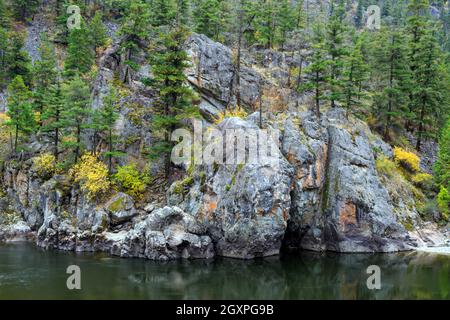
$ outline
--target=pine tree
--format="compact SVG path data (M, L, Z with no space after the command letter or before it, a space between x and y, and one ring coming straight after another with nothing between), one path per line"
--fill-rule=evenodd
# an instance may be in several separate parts
M129 81L130 73L130 68L135 67L135 65L132 61L132 55L142 48L142 43L149 38L149 29L148 22L151 17L149 6L145 3L138 0L130 0L130 4L125 11L124 17L122 18L119 33L123 38L121 45L122 50L125 56L125 61L128 66L124 73L122 81L125 82Z
M98 50L97 49L106 45L108 37L107 36L107 30L105 26L102 21L102 15L100 11L97 11L94 16L89 26L89 30L90 38L94 51Z
M192 91L187 85L187 78L183 71L189 66L189 59L187 54L182 47L187 35L186 29L181 28L177 28L166 34L161 36L158 50L151 53L151 60L152 72L154 77L152 81L153 86L159 90L160 100L158 106L159 109L153 121L153 131L160 132L164 135L163 141L152 148L152 157L164 155L166 163L165 169L166 173L166 178L170 178L171 168L170 156L173 145L170 140L170 135L175 128L180 125L180 120L188 118L195 114L195 109L192 102L194 96Z
M440 148L439 149L438 159L435 165L435 169L436 179L438 184L450 190L450 117L442 131L439 143Z
M3 28L7 30L10 26L11 23L10 18L9 12L5 2L5 0L0 0L0 28Z
M156 27L164 26L168 26L172 24L176 18L176 5L174 0L153 0L151 3L151 10L152 14L151 19L151 24Z
M56 83L52 84L48 89L47 93L44 97L45 107L41 116L42 122L42 126L41 128L42 132L50 132L53 136L53 153L56 160L58 161L59 153L60 138L62 131L65 127L66 123L64 122L63 115L65 104L60 81L56 81Z
M90 91L88 85L76 74L68 83L64 84L62 88L65 106L62 116L64 126L72 130L75 135L76 142L71 145L74 149L75 162L77 161L80 155L81 147L82 147L81 138L84 131L88 126L87 122L90 112L89 106L90 98Z
M368 79L368 75L369 69L364 58L363 51L362 53L363 41L362 36L360 36L355 39L352 51L349 56L345 59L344 68L343 79L344 107L347 109L347 118L350 111L356 111L355 109L361 108L362 104L363 93L361 89L362 87L362 83Z
M3 85L7 83L6 82L8 71L7 57L8 53L8 34L4 28L0 27L0 81L1 79L0 89L3 89Z
M189 24L190 20L190 1L188 0L176 0L176 21L177 25L182 25L186 26Z
M24 21L33 14L36 10L39 4L39 0L16 0L12 1L12 6L15 15L19 20Z
M94 62L94 55L91 44L90 39L90 35L85 23L81 20L81 26L79 29L73 28L70 32L68 40L69 42L67 52L67 57L65 63L65 74L67 77L71 77L77 74L79 75L84 74L91 70L91 68Z
M200 0L197 1L194 13L195 29L196 32L203 34L218 41L218 33L220 29L219 0Z
M375 100L377 117L383 129L383 134L386 140L390 140L389 129L400 122L398 121L408 116L407 107L409 99L408 94L411 83L411 75L409 67L407 63L408 56L408 50L405 37L403 31L391 31L384 29L378 39L374 44L374 69L379 77L380 88L377 88L374 99Z
M100 111L100 115L101 131L105 131L107 135L106 139L108 146L108 151L104 154L108 159L108 164L109 172L112 173L112 162L114 157L122 154L114 150L114 140L115 142L114 127L116 122L119 116L117 109L118 98L117 91L111 86L108 96L106 96L103 102L103 106Z
M256 8L256 13L254 21L253 26L255 30L255 37L258 42L268 48L273 48L277 40L276 36L279 28L277 18L278 13L278 9L277 2L273 0L259 0L258 6Z
M30 134L34 128L34 117L30 101L31 93L25 84L22 77L18 74L12 81L8 87L8 109L7 114L9 117L8 125L13 128L15 134L14 141L11 135L11 148L15 154L17 152L19 133Z
M24 34L19 32L12 32L8 35L10 36L7 53L6 62L8 66L8 78L13 79L18 75L20 75L25 83L25 84L29 85L31 82L31 61L29 56L27 52L23 50L25 39Z
M416 64L413 72L414 86L412 89L412 104L414 112L414 123L418 126L416 134L417 138L416 150L420 151L423 139L426 135L431 136L436 132L432 129L436 123L436 116L442 115L443 108L447 106L446 98L448 86L448 77L447 70L443 62L442 54L438 43L432 31L428 31L422 37L419 43L416 47L414 58Z
M283 51L287 38L288 32L292 31L301 24L296 18L295 12L290 0L282 0L282 1L279 7L278 13L278 17L279 33L280 33L279 40L280 46ZM297 18L297 19L301 19L301 16Z
M345 9L343 1L341 0L338 5L333 1L331 5L331 16L327 24L326 31L327 29L326 46L330 60L330 76L329 89L330 91L329 98L331 102L331 108L336 107L336 101L342 101L343 97L342 87L343 85L341 78L344 64L344 58L347 54L347 50L344 43L344 36L346 31L346 27L344 22L345 16Z
M39 116L42 116L46 103L45 103L47 92L51 86L57 82L58 71L54 48L44 34L41 37L41 43L39 49L40 57L41 59L36 61L33 70L34 87L33 98L33 110L38 113ZM41 119L38 124L42 125Z
M326 48L325 37L323 33L324 26L320 23L314 24L314 34L312 43L313 53L310 59L309 64L305 71L309 81L302 86L302 90L310 90L314 91L315 101L315 113L319 119L321 115L320 108L321 110L321 101L326 98L325 93L326 87L329 82L329 78L328 71L330 62L326 56Z

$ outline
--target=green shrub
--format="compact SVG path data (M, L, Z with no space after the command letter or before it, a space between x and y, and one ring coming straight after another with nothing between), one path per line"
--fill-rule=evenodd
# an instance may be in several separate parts
M448 221L449 219L449 209L450 199L450 195L446 187L441 187L441 189L437 197L437 200L438 206L444 220Z
M139 198L141 197L146 188L147 183L149 182L149 178L145 175L140 173L135 164L131 164L119 167L117 172L114 176L114 180L124 192L134 197Z

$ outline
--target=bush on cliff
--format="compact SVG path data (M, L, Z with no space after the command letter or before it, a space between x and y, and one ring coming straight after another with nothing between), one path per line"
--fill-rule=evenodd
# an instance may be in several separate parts
M74 165L70 172L75 182L79 183L82 191L86 194L88 198L92 200L106 194L110 190L111 184L108 177L108 169L106 165L94 156L90 154L84 154L78 163Z

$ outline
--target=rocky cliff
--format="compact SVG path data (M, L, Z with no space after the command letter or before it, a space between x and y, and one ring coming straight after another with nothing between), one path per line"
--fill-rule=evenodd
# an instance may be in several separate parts
M0 240L33 239L40 247L81 251L105 251L118 256L163 260L183 258L210 258L216 255L245 259L279 254L283 248L297 248L317 251L356 252L393 252L413 249L419 246L444 244L448 238L432 228L421 232L424 224L417 212L414 198L406 192L394 198L392 188L377 170L376 162L378 157L393 158L392 148L370 130L365 122L349 116L340 108L325 110L320 118L310 111L309 99L285 87L276 75L286 74L287 63L298 63L295 58L267 50L259 53L263 61L247 60L241 70L240 88L236 88L232 53L230 49L203 36L193 34L185 45L192 59L192 66L187 71L190 83L200 96L199 106L205 131L216 130L222 133L228 130L240 130L260 133L264 130L275 130L280 133L271 146L270 158L277 163L203 164L184 168L184 176L170 187L162 185L157 189L152 203L137 203L127 194L116 192L100 203L90 200L71 184L67 176L57 175L43 180L35 171L31 157L45 147L38 142L19 158L9 159L3 164L0 179L2 186L0 211L9 213L9 221L0 221ZM142 150L151 145L153 139L147 128L152 119L151 103L156 95L141 84L141 77L152 77L144 58L140 71L130 73L117 45L112 45L99 60L99 71L92 94L93 108L100 108L110 82L117 76L128 83L121 100L119 121L116 127L122 150L128 154L128 159L142 161ZM240 93L243 106L251 113L247 116L221 118L226 107L235 103L237 89ZM262 86L270 89L259 102ZM162 169L154 164L153 172ZM260 105L264 113L255 112Z

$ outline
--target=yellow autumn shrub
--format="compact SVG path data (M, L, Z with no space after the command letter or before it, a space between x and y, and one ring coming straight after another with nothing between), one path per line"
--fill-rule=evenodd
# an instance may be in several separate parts
M248 115L246 111L240 107L238 107L236 108L231 110L227 110L221 113L220 112L219 118L214 122L217 124L219 124L227 118L237 117L243 119L247 117Z
M412 179L413 184L417 186L418 187L425 189L430 189L433 185L433 176L429 174L425 173L418 173L413 176Z
M404 168L412 172L419 172L420 170L420 158L415 154L411 152L405 150L399 147L395 147L394 150L394 160L400 165Z
M43 178L51 176L56 172L56 160L54 155L49 153L45 153L40 155L33 158L33 161L34 169L38 174L39 176Z
M109 189L110 191L111 184L108 177L108 169L106 165L94 156L90 154L84 154L78 163L74 165L70 172L76 182L80 184L81 190L87 195L89 199L93 199L99 196L104 195Z

